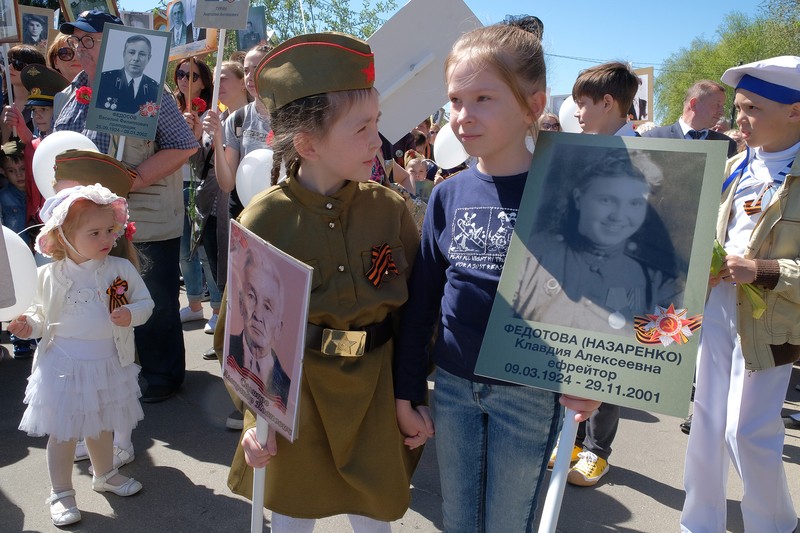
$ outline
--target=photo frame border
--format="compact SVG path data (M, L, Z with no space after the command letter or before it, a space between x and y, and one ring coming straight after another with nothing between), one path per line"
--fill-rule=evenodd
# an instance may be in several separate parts
M514 317L512 301L521 275L522 263L531 241L530 235L538 217L547 177L558 164L554 154L556 144L592 146L652 152L661 151L679 154L696 153L706 154L697 201L697 218L690 234L691 245L681 307L687 309L686 318L702 319L719 201L719 191L726 155L725 143L695 143L691 141L543 132L539 137L498 288L475 370L476 374L503 381L675 416L684 416L687 409L701 330L694 331L685 343L642 344L632 335L614 335ZM598 375L610 381L600 381Z
M152 11L133 11L121 10L119 17L127 27L132 27L129 23L130 20L125 19L131 15L148 15L148 22L149 26L145 29L154 30L154 19L155 17Z
M169 65L168 55L169 51L168 42L169 36L164 32L112 24L104 27L102 43L97 67L100 74L95 77L95 81L92 86L92 95L87 116L87 129L106 132L115 135L133 136L151 140L155 139L160 111L153 116L141 116L137 113L132 114L124 113L125 117L112 117L102 116L108 112L97 108L97 102L102 73L110 69L103 70L109 53L108 46L111 32L123 34L142 35L166 40L162 58L160 78L152 78L158 82L159 90L155 104L159 110L164 98L164 91L166 75ZM119 53L121 51L112 49L111 52ZM112 113L122 113L115 111L107 111ZM156 57L152 54L151 61Z
M71 5L69 4L69 0L58 0L61 7L61 11L64 17L65 22L74 22L78 18L79 14L73 13ZM104 2L107 10L106 12L119 18L119 11L115 0L105 0Z
M13 16L6 20L11 20L15 30L15 33L6 37L0 38L0 43L17 43L21 41L21 36L19 18L19 3L15 0L1 0L5 4L10 4L10 6L13 11ZM4 26L4 28L9 28L12 26Z
M16 12L17 13L18 35L18 42L22 44L23 34L23 29L22 21L23 15L28 14L45 17L47 22L45 28L47 37L46 39L47 43L42 51L43 55L47 56L46 52L53 40L49 30L53 28L55 20L55 12L50 9L24 5L19 5Z

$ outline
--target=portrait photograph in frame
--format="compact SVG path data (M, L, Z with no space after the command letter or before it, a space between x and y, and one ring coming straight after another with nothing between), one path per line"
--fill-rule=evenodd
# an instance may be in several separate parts
M701 327L726 144L683 141L652 143L648 139L541 132L519 211L488 213L466 211L458 218L464 234L480 236L471 240L454 238L464 249L458 251L466 262L472 255L489 253L503 244L513 232L475 373L497 379L675 416L686 415Z
M17 10L19 6L15 0L0 0L0 43L16 43L20 41L20 37L18 29L18 19Z
M197 6L197 0L174 0L166 5L167 28L170 38L170 45L169 60L172 61L183 58L208 53L216 50L218 33L217 29L196 27L194 23L195 13Z
M166 32L168 27L167 22L166 12L162 10L158 10L153 16L153 29Z
M48 30L53 27L54 21L54 12L48 9L23 5L19 5L18 10L20 37L21 44L36 46L45 55L47 50L49 34Z
M144 12L124 11L120 11L120 17L125 25L129 27L143 29L155 29L153 25L154 17L152 11Z
M248 13L245 28L237 30L237 49L245 51L249 50L259 44L267 43L268 35L266 26L265 11L265 6L250 6Z
M628 114L630 120L637 124L653 120L653 99L654 67L647 67L633 70L641 82L633 101Z
M94 80L87 118L87 128L114 134L139 137L151 140L155 138L157 124L167 66L168 36L162 32L118 25L106 24L104 29L98 65L100 73Z
M61 10L66 21L71 22L75 21L82 12L96 9L115 16L119 16L117 5L115 0L58 0L61 6Z
M223 353L223 377L240 398L279 433L292 442L297 436L301 376L313 269L265 241L235 221L231 221L230 229L225 334Z

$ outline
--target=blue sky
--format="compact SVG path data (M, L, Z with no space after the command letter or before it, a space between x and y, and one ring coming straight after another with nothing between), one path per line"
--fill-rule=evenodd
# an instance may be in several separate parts
M667 1L639 0L590 1L582 0L464 0L483 24L500 21L508 14L529 14L538 16L545 24L544 46L547 54L548 80L552 94L568 94L576 77L581 70L598 63L613 60L621 60L633 63L634 67L654 66L657 77L660 64L672 54L687 46L698 36L714 40L718 28L727 14L736 11L752 16L758 12L759 0L671 0ZM152 0L120 0L121 9L138 11L152 8L157 3ZM594 61L576 60L558 56L589 59ZM360 5L362 0L352 0L354 6ZM405 0L395 0L398 5L405 5ZM424 17L424 7L419 15ZM411 30L409 37L415 37Z
M569 94L575 79L580 71L595 64L612 60L620 60L632 63L635 68L654 66L657 78L661 63L672 54L689 45L697 37L715 40L717 30L727 14L736 11L752 16L758 12L758 0L726 0L722 2L705 0L631 1L538 0L516 1L494 0L466 0L466 3L483 23L492 23L503 19L506 14L529 14L538 16L544 23L545 29L543 42L547 56L548 82L552 94ZM581 61L556 56L564 56L591 59L596 61Z

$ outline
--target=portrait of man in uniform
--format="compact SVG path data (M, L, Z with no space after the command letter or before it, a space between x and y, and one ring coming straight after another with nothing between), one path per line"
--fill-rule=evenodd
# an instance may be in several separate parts
M134 34L126 39L122 52L123 64L122 68L102 71L96 107L126 113L138 113L141 106L149 102L154 102L158 99L159 85L156 80L145 74L145 70L152 56L152 43L146 35ZM107 53L117 53L110 46Z
M265 10L264 6L250 6L247 13L246 30L237 30L237 46L238 50L248 51L259 44L265 43L269 36L267 31L265 17Z
M23 44L34 45L32 46L43 47L47 45L47 20L37 15L27 13L22 14L23 41Z
M250 376L260 390L281 412L285 413L291 384L291 379L282 366L276 352L283 331L284 293L283 285L274 264L267 257L261 257L257 250L250 248L244 252L245 256L238 291L238 310L243 322L243 330L229 335L229 353L245 375Z

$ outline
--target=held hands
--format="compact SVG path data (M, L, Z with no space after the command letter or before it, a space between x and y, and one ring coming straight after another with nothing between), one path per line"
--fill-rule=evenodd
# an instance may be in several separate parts
M21 315L16 318L10 322L7 328L8 332L17 336L21 338L30 338L32 331L32 326L28 324L26 315Z
M582 422L588 419L595 410L600 406L602 402L598 401L580 398L562 394L559 401L564 407L577 411L575 418L576 422Z
M122 327L129 327L132 320L132 316L130 310L126 307L122 306L115 309L111 312L110 317L112 323L117 326Z
M241 444L244 451L246 463L253 468L263 468L268 464L271 458L277 454L277 446L275 432L271 427L268 426L266 446L262 446L258 441L256 435L256 428L251 428L246 431L242 439Z
M414 449L424 444L428 438L433 438L435 431L431 415L428 407L423 405L417 406L415 409L408 400L396 399L396 410L399 429L405 438L403 443L411 449Z

